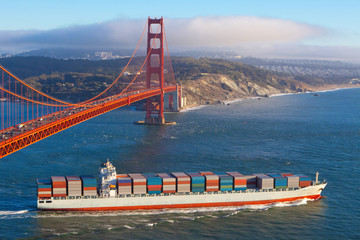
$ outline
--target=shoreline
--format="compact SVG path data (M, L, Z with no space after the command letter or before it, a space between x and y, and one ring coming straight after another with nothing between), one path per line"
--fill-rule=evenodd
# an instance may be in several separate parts
M277 97L290 95L297 94L304 94L315 93L328 92L342 90L347 89L360 88L359 84L355 85L351 84L333 84L335 85L316 86L312 86L310 91L297 93L286 93L270 94L269 97ZM262 96L249 96L245 97L227 100L220 101L224 104L214 104L198 105L194 104L190 105L187 107L182 108L179 112L184 112L193 111L209 106L223 105L227 105L249 99L254 99L265 98Z

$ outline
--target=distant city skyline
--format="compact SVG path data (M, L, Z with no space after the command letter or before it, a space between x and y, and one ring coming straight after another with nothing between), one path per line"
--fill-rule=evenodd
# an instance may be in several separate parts
M0 53L14 53L36 49L54 47L96 47L100 48L113 47L123 47L134 48L144 27L147 17L164 17L170 50L220 50L235 51L244 56L283 58L302 58L332 60L340 60L351 62L360 63L360 30L357 25L360 19L358 12L360 8L360 1L350 0L338 1L326 0L319 0L285 1L281 0L227 1L200 0L194 1L185 0L181 1L131 1L127 2L111 0L103 1L82 0L72 1L67 0L59 1L50 1L40 0L34 1L14 0L1 2L2 11L0 15Z

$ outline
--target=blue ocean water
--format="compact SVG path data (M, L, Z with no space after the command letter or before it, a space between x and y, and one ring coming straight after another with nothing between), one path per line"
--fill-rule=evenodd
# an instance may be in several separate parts
M113 239L318 239L360 239L360 106L360 89L347 89L330 92L321 92L318 97L308 94L290 95L258 99L248 99L226 106L209 106L186 112L166 114L167 120L177 121L178 125L165 127L135 126L132 121L144 119L144 112L133 111L129 108L119 109L69 129L0 160L0 239L96 239L100 238ZM109 212L42 212L36 210L36 178L61 175L97 174L98 166L108 158L113 162L119 172L156 172L209 170L214 171L235 170L242 173L279 172L302 173L314 177L316 171L320 172L320 179L326 178L329 183L324 192L325 198L314 202L299 201L284 204L203 209Z

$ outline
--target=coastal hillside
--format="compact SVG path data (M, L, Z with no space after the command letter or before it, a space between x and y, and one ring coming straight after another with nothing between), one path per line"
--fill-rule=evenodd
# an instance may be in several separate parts
M287 76L277 75L270 71L260 69L240 63L217 59L211 59L203 58L199 59L187 58L174 58L173 63L176 77L183 88L183 96L186 96L187 105L214 104L219 103L223 101L246 97L260 97L268 96L272 94L289 93L294 93L308 91L312 90L311 86Z
M217 104L227 100L246 97L266 97L273 94L302 92L311 90L311 88L305 84L292 80L286 80L274 77L261 83L257 83L246 77L237 80L231 79L228 75L222 74L204 74L196 80L182 81L183 95L186 99L187 105Z
M201 58L197 59L188 57L172 57L172 65L177 83L181 84L183 88L183 96L186 97L187 105L214 104L235 98L265 96L282 93L294 93L314 90L316 86L307 84L310 82L304 76L302 81L287 75L257 68L243 63L219 59ZM18 76L26 82L41 91L61 99L74 102L82 101L90 98L105 89L116 77L129 60L125 58L112 60L93 61L89 60L77 59L66 60L43 57L12 57L0 59L0 64ZM133 59L132 64L127 70L135 73L145 58L137 57ZM132 76L124 76L121 78L125 80ZM324 83L320 81L316 83Z

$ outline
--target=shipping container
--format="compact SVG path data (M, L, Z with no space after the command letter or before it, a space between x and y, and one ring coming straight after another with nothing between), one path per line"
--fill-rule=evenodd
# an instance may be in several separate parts
M268 176L264 174L256 174L257 178L257 187L261 189L273 189L274 187L274 178Z
M206 175L213 175L214 173L210 171L199 171L199 174L203 176Z
M289 173L279 173L284 177L293 176L293 174Z
M163 188L162 192L165 193L175 193L176 191L176 178L169 175L170 174L164 173L158 173L157 175L162 178L163 184Z
M37 179L37 194L39 198L48 198L52 197L52 183L50 178L43 178L41 179Z
M162 192L162 178L158 176L154 173L146 173L148 174L143 174L144 178L145 176L147 180L147 192L150 194L157 194Z
M299 181L299 187L307 187L312 185L312 181Z
M297 176L287 176L288 188L298 188L299 186L299 177Z
M66 197L67 195L67 187L66 180L64 176L53 176L51 177L52 185L52 193L53 197Z
M295 175L299 177L299 187L304 187L311 186L312 184L311 178L303 174L297 174Z
M132 194L132 180L126 173L126 178L124 174L124 176L117 176L117 190L119 195L126 194Z
M67 195L70 196L81 196L82 194L82 182L80 177L78 176L66 176L67 186Z
M133 194L146 194L147 192L146 183L146 179L142 174L138 173L131 173L133 174L128 174L132 181L133 187L132 185Z
M190 175L191 185L191 191L194 192L204 192L205 190L205 177L200 174L197 172L188 172L190 173L186 173L189 177Z
M232 191L233 189L233 177L225 173L221 172L217 172L216 175L218 175L219 179L219 190L222 191Z
M203 172L203 176L205 176L205 183L206 191L219 191L219 176L211 172Z
M283 189L288 187L287 177L285 177L280 174L276 173L271 173L273 174L266 174L269 176L273 178L274 178L274 188L277 189Z
M176 191L180 193L189 192L191 191L191 182L190 177L183 172L173 172L171 173L176 179Z
M80 177L82 181L82 195L85 196L96 196L97 194L97 182L95 177L90 175L82 175Z
M248 179L249 177L238 172L228 172L226 173L233 177L234 181L233 187L235 191L242 191L247 189L248 187Z

